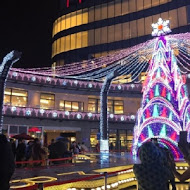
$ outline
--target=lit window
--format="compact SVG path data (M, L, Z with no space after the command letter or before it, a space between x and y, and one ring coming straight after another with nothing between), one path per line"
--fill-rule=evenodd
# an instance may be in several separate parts
M54 109L55 101L55 95L51 94L48 94L42 93L40 97L40 108L47 109Z
M123 101L118 100L114 100L114 114L123 114L123 109L124 111L123 107L124 109L123 105Z
M7 105L22 107L26 107L27 106L28 92L23 90L13 89L7 88L5 89L4 98L4 104Z
M97 111L98 107L98 102L97 101L99 100L95 99L89 99L88 102L88 111L94 113L96 113L98 110Z
M108 113L111 114L123 114L123 101L119 100L114 100L108 99L107 108ZM88 111L94 113L100 113L100 100L98 99L89 99L88 104Z
M59 105L61 110L68 111L77 111L75 112L79 111L83 111L83 106L84 108L83 103L83 102L68 101L60 101L60 104Z

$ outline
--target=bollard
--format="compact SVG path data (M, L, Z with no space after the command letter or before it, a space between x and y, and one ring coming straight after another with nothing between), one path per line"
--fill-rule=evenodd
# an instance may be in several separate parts
M104 184L104 190L107 190L107 181L108 173L106 172L104 172L105 181Z
M38 186L38 190L43 190L43 183L39 183Z

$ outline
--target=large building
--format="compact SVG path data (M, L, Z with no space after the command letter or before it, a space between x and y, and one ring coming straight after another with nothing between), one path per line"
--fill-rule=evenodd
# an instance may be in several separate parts
M58 65L71 62L103 56L105 55L124 48L132 46L145 41L151 38L151 30L152 32L151 24L157 22L158 18L167 19L171 20L171 25L172 33L181 33L189 31L190 27L189 25L190 21L190 1L186 0L60 0L60 8L58 16L53 25L53 36L52 55L53 61Z
M71 73L76 73L78 68L82 71L88 72L88 68L105 68L110 64L122 59L125 54L125 50L119 51L120 50L145 41L151 38L151 23L157 22L158 18L170 19L173 33L180 33L189 31L190 13L190 1L183 0L97 0L61 0L59 14L53 25L53 35L52 58L54 65L66 65L63 67L57 67L58 71L66 74ZM41 139L46 144L50 143L51 139L58 137L61 132L72 141L85 142L87 146L93 149L99 141L100 99L99 94L102 86L102 82L88 81L83 81L71 79L64 79L64 74L60 77L55 77L52 73L56 72L55 67L51 68L25 69L11 69L8 78L4 100L4 123L3 130L9 137L24 132ZM119 79L111 86L108 98L109 139L113 144L115 150L130 150L132 143L136 112L140 106L142 85L137 83L125 84L132 81L130 73L123 78ZM147 74L142 71L139 79L144 80ZM71 62L77 62L72 64L66 64ZM91 60L94 56L97 59ZM91 59L88 61L83 61L86 59Z

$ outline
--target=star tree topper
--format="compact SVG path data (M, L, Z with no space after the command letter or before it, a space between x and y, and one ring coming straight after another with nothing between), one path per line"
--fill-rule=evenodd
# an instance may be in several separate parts
M157 23L153 23L152 26L153 30L152 32L152 36L160 36L165 35L171 32L170 26L170 22L169 20L165 20L165 21L161 18L159 18Z

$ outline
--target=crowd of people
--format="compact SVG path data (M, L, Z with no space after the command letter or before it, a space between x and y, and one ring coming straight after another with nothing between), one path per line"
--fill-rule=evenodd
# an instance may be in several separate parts
M88 152L88 148L86 146L84 142L80 143L76 143L75 141L70 144L69 140L61 133L59 137L56 138L56 140L52 139L50 145L47 147L43 146L42 148L40 140L37 138L33 139L35 140L29 141L26 145L25 140L21 139L18 139L18 145L16 146L15 140L11 139L10 138L10 142L14 158L15 158L16 162L29 161L31 161L31 165L30 162L27 166L39 166L47 164L47 162L46 164L47 159L51 159L68 158L72 158L73 155ZM24 164L19 163L15 166L20 167L26 166L25 164ZM40 160L44 162L37 162L33 163L32 161L37 161ZM56 162L52 162L53 164L60 163L55 161Z

